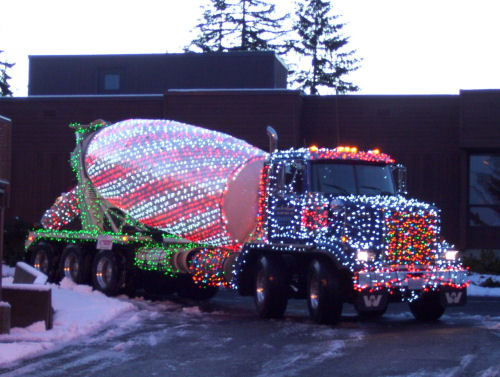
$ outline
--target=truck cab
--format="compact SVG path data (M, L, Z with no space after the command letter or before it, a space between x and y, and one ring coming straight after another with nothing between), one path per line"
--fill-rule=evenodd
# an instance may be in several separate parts
M263 316L279 316L286 305L281 296L307 298L311 318L317 322L333 323L339 320L343 302L353 303L360 316L373 317L383 315L390 301L406 301L417 320L434 320L440 317L447 306L464 304L466 299L467 273L462 267L452 246L441 240L440 212L437 206L406 197L405 168L396 164L393 158L377 150L361 151L351 146L343 146L333 149L306 148L274 151L265 162L261 195L261 243L248 246L243 258L255 266L255 299L258 312ZM271 288L269 280L283 286ZM274 305L265 303L273 301L281 303Z

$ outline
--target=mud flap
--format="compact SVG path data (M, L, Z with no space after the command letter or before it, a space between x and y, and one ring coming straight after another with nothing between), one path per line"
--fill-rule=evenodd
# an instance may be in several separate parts
M441 289L441 304L446 307L447 306L461 306L466 304L467 298L467 292L466 288L460 289L453 288L449 287L445 287Z
M355 304L359 311L377 311L385 309L388 303L388 293L384 289L380 291L371 292L369 291L363 291L358 293Z

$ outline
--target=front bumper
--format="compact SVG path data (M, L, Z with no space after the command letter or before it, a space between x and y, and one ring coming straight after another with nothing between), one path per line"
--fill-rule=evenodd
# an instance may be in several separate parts
M435 266L420 266L416 267L392 266L391 267L370 271L360 271L354 273L354 286L357 291L370 290L385 289L389 291L409 291L438 290L445 287L456 289L462 289L467 287L469 283L468 271L460 267L452 267L442 268Z

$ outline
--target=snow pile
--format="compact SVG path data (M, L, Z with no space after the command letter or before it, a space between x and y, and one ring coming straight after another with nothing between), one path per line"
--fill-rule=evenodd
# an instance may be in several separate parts
M47 281L47 276L43 273L37 269L26 263L22 262L17 262L16 267L23 270L27 273L33 276L35 276L35 281L34 279L33 284L45 284Z
M29 356L31 357L52 348L60 344L96 331L121 314L128 311L135 311L136 307L131 303L115 298L110 298L88 286L74 284L71 280L66 278L58 285L49 285L52 289L52 303L54 311L53 329L46 331L44 321L37 322L26 328L12 328L9 334L0 335L0 366ZM5 284L10 284L12 280L11 276L1 280Z
M500 284L500 275L493 275L472 273L469 277L471 281L471 283L467 289L468 296L477 296L500 297L500 287L484 287L480 285L485 282L485 281L491 279L491 281Z

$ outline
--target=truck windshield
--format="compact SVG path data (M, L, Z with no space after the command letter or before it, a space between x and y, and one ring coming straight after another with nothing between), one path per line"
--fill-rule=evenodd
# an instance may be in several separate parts
M338 195L351 195L349 194L374 196L379 195L394 195L395 191L393 179L389 165L380 165L356 163L345 163L333 161L315 161L311 163L311 181L312 191Z

